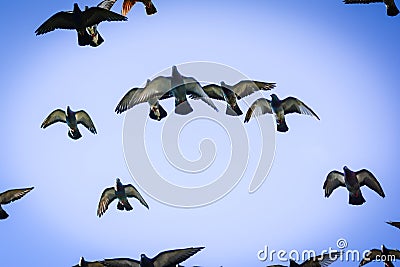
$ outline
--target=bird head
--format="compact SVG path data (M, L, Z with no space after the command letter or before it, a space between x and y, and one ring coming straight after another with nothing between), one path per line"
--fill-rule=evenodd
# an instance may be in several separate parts
M346 166L344 166L343 169L345 171L349 171L349 168Z
M116 178L116 183L118 183L116 184L121 183L120 178Z
M74 3L73 13L74 12L80 11L79 12L81 11L77 3Z
M84 257L80 257L79 266L85 266L86 261L85 261Z
M271 94L272 101L279 101L279 99L276 94Z
M220 85L224 87L226 86L226 83L223 81L222 82L221 80Z

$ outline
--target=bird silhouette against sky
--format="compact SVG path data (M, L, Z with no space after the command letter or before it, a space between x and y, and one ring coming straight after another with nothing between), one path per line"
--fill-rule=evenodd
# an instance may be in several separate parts
M124 0L121 13L122 13L122 15L126 16L136 2L140 2L144 4L147 16L148 15L152 15L156 13L157 11L156 7L154 5L151 0Z
M395 16L399 14L399 11L396 5L394 0L344 0L343 2L346 4L362 4L379 3L383 3L386 5L387 15L390 16Z
M383 261L385 267L394 267L393 263L391 262L400 259L400 250L388 249L383 245L382 245L380 250L378 249L373 249L366 253L364 257L361 261L359 265L360 266L362 266L376 260Z
M34 188L35 187L29 187L31 188L14 189L8 190L2 193L0 193L0 219L5 219L9 217L9 216L6 211L2 208L2 205L5 205L17 200L23 197L24 196Z

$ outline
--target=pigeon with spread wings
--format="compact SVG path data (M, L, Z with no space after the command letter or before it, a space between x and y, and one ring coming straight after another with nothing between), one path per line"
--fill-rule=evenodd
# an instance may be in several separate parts
M287 114L295 113L308 115L314 117L319 120L318 115L310 108L304 103L300 100L294 97L288 97L282 100L280 100L275 94L271 94L271 100L263 98L258 99L251 105L246 114L244 122L249 122L250 118L268 113L269 114L275 114L275 117L277 125L277 131L282 132L287 132L289 129L286 123L285 116Z
M336 188L341 187L346 187L349 192L349 204L354 205L361 205L366 202L361 192L360 188L365 185L377 193L384 198L385 196L384 192L380 184L373 174L369 171L365 169L360 170L356 172L352 171L346 166L343 167L344 173L335 170L330 172L327 177L324 183L323 188L325 191L325 197L329 197Z
M152 15L156 13L157 11L156 7L154 5L151 0L124 0L122 8L122 15L126 16L136 2L140 2L144 4L147 16L148 15Z
M67 106L67 111L65 112L60 109L55 110L51 113L48 116L44 121L40 127L44 129L53 124L57 122L61 122L66 123L69 128L68 135L72 139L76 140L82 137L82 136L78 128L78 124L84 125L88 130L94 134L97 134L94 124L89 115L83 110L75 112L71 110L69 106Z
M29 187L31 188L14 189L8 190L2 193L0 193L0 219L5 219L9 217L9 216L6 212L2 207L2 205L5 205L17 200L23 197L24 196L34 188L35 187Z
M210 84L202 87L203 89L208 96L213 99L220 100L227 102L226 115L238 116L243 114L238 105L236 100L238 100L260 90L270 90L276 87L276 83L263 82L247 80L243 80L232 86L228 85L222 81L220 85L214 84Z
M387 267L394 267L392 261L396 261L394 260L400 259L400 251L398 250L387 249L384 245L382 245L380 250L378 249L373 249L368 252L365 255L361 262L360 262L359 266L362 266L371 262L375 260L384 261L384 266Z
M387 15L390 16L395 16L399 14L399 11L396 5L394 0L344 0L343 2L346 4L361 4L380 3L384 3L386 6Z
M156 257L152 258L148 258L145 254L141 254L140 260L141 261L127 258L105 259L102 263L106 266L111 267L173 267L181 263L200 251L205 247L195 247L193 248L187 248L171 250L160 252Z
M52 31L56 29L61 29L76 30L78 34L78 44L81 46L89 45L92 39L86 30L87 28L100 23L104 21L124 21L128 19L126 17L101 7L92 7L88 8L83 11L79 8L78 4L75 3L74 6L73 11L62 11L57 13L52 16L41 25L38 28L35 32L37 36L38 35L44 34Z
M124 185L121 182L119 178L117 178L116 183L114 187L106 188L103 192L100 198L97 211L97 215L100 217L105 213L108 208L109 204L116 199L118 199L117 210L124 210L129 211L134 209L129 203L128 198L136 198L144 206L149 210L149 206L137 190L132 184Z

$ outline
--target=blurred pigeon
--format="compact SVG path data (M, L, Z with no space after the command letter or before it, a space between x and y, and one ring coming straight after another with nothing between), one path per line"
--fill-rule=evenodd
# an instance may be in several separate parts
M78 264L73 266L74 267L104 267L104 266L101 262L97 261L89 262L84 259L84 257L81 257L79 262Z
M368 252L367 253L362 260L358 266L362 266L375 260L384 261L385 267L394 267L392 261L395 261L396 259L400 259L400 251L398 250L394 250L388 249L383 245L382 244L381 249L381 250L377 249L373 249Z
M156 7L154 5L151 0L124 0L122 8L122 15L126 16L136 2L140 2L144 4L145 6L146 11L147 15L151 15L156 13L157 11Z
M133 208L127 199L133 197L139 200L140 203L148 209L149 209L149 206L134 186L130 184L126 185L122 184L119 178L117 178L116 183L114 187L106 188L103 192L100 198L97 211L97 215L100 217L105 213L108 208L109 204L116 199L118 199L117 210L125 210L129 211L134 209Z
M341 252L337 251L329 254L329 253L313 257L307 260L300 264L297 264L294 260L290 259L290 263L289 267L296 267L300 266L305 267L326 267L328 266L339 258L341 254ZM283 265L271 265L267 267L286 267Z
M371 172L365 169L360 170L356 172L351 171L347 166L343 166L344 174L338 171L331 171L328 175L324 183L323 188L325 191L325 197L329 197L334 190L340 186L346 187L349 192L349 204L354 205L361 205L366 202L359 188L365 185L377 193L384 199L385 195L381 186L378 181Z
M128 19L126 17L116 13L100 7L91 7L81 11L77 3L75 3L74 6L73 11L62 11L57 13L52 16L47 20L35 31L36 35L39 35L47 33L56 29L61 29L76 30L78 34L78 44L81 46L89 45L92 39L86 30L86 28L91 26L96 25L104 21L124 21Z
M140 261L132 259L126 258L106 259L102 262L105 266L112 267L173 267L186 260L204 248L205 247L196 247L194 248L188 248L171 250L162 252L152 259L147 257L145 254L141 254Z
M288 127L285 120L285 114L296 113L312 116L319 120L319 118L315 112L300 100L294 97L288 97L283 100L281 100L274 94L271 95L271 101L264 98L260 98L253 103L248 110L244 121L245 123L249 121L251 117L253 117L268 113L271 114L275 114L276 121L277 125L277 131L282 132L287 132L289 128Z
M174 111L180 114L191 110L191 108L187 101L186 95L190 95L194 100L200 99L217 111L218 109L204 91L198 81L192 77L188 77L182 76L184 84L185 85L172 87L172 82L176 85L178 84L179 76L175 76L175 78L170 77L158 76L147 84L144 88L134 88L127 92L118 104L115 110L117 113L121 113L141 103L149 102L152 107L157 104L157 101L173 97L175 97L175 106L179 108ZM181 104L186 105L182 108Z
M387 224L389 224L399 229L400 229L400 222L387 222Z
M346 4L362 4L379 3L383 3L386 5L387 15L390 16L395 16L399 14L399 11L394 1L395 0L344 0L343 2Z
M243 80L232 86L228 85L222 81L221 85L211 84L204 86L203 85L203 89L208 96L213 99L220 100L227 102L226 114L234 116L242 115L243 113L237 104L237 100L239 100L243 97L250 95L256 91L261 90L270 90L276 87L276 83L272 83L256 81L247 80Z
M94 134L97 134L95 127L89 115L83 110L75 112L71 110L69 106L67 106L67 110L66 114L62 109L58 109L49 114L40 127L45 129L45 128L57 122L61 122L66 123L69 128L68 135L72 139L76 140L82 137L77 125L80 124L84 125L88 130Z
M5 205L10 203L23 197L24 196L34 188L35 187L29 187L31 188L14 189L8 190L2 193L0 193L0 219L5 219L9 217L9 216L6 212L2 207L1 205Z
M99 46L100 45L104 42L104 40L100 34L97 29L98 25L99 24L95 24L95 25L88 27L86 27L86 31L90 36L91 40L89 44L90 46L95 47ZM110 10L114 4L117 0L104 0L98 4L97 7L107 9L105 10ZM86 5L85 10L89 9L88 8Z

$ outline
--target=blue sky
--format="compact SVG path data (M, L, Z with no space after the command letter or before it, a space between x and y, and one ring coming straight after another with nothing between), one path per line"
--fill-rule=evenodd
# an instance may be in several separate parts
M265 266L271 263L257 260L257 252L266 245L273 250L312 249L319 251L335 246L338 238L346 238L350 249L366 250L384 245L391 248L399 248L399 231L383 222L400 220L398 207L400 186L398 164L399 153L398 87L400 83L399 18L386 17L384 5L346 6L340 0L320 1L316 0L256 1L154 1L159 13L147 17L140 3L129 13L127 22L101 24L99 29L106 42L97 48L78 47L75 32L55 31L43 36L35 36L34 30L56 11L72 9L73 2L40 0L26 3L6 2L1 27L3 38L1 44L1 99L3 129L0 133L1 192L11 188L35 186L34 190L21 200L5 207L11 217L1 223L0 229L4 242L0 253L3 266L54 266L72 266L83 256L90 260L121 256L136 258L143 252L152 256L165 249L204 245L206 249L187 261L186 265L221 266ZM129 213L116 211L115 202L101 219L96 216L97 203L103 188L113 185L117 176L125 183L134 183L126 164L123 152L122 134L124 115L117 115L113 111L119 100L130 88L142 85L148 78L171 66L194 61L209 61L229 65L254 80L273 81L278 84L274 91L279 97L294 96L303 100L320 116L321 122L309 117L294 115L286 117L290 130L287 134L277 134L275 157L271 170L263 186L252 195L247 192L256 164L251 161L241 181L228 195L211 205L193 209L176 208L160 203L139 189L150 206L149 211L132 199L135 210ZM352 169L369 168L379 180L386 194L385 200L370 190L362 188L366 203L359 207L348 206L347 190L337 189L328 200L324 198L322 186L327 174L334 169L340 170L345 164ZM39 125L52 110L68 106L75 110L84 109L90 114L98 131L96 137L82 127L82 139L75 142L68 138L66 125L54 125L43 131ZM183 154L190 158L197 158L198 145L204 136L209 136L219 147L215 162L226 163L225 155L229 152L229 146L222 130L215 126L200 123L187 129L181 140ZM136 116L148 116L148 106L142 105L129 111ZM255 125L251 120L246 126L250 140L258 137ZM203 175L210 181L222 171L218 166ZM154 152L153 165L164 164L165 157ZM170 114L173 109L173 100L167 100L163 105ZM149 120L149 127L160 130L162 124ZM98 4L92 0L79 2L80 6ZM343 262L334 266L355 266L355 262ZM113 10L119 11L122 4L118 1ZM241 110L246 110L246 105L240 101ZM216 129L214 138L209 129ZM369 266L381 266L381 262Z

